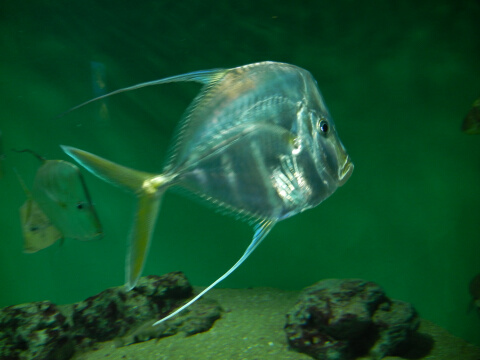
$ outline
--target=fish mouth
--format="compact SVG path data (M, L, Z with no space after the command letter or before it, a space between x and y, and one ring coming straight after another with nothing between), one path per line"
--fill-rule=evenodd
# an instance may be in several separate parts
M350 156L349 158L348 154L343 165L339 170L338 175L339 173L339 186L341 186L348 180L352 173L354 168L354 164L351 161Z

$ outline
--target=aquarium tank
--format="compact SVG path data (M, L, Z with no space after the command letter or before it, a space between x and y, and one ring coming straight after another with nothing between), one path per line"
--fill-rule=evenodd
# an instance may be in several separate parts
M88 100L136 84L200 70L227 69L264 61L289 63L309 71L316 80L340 138L356 168L346 183L318 206L277 223L251 256L217 287L241 289L263 287L298 291L321 280L334 278L363 279L379 284L390 297L411 303L422 317L467 341L480 346L480 318L472 301L477 300L469 285L480 271L480 133L462 130L462 123L480 94L480 2L475 0L382 2L374 1L183 1L101 2L89 0L78 2L30 1L22 6L10 0L0 3L1 84L0 131L0 227L2 234L0 257L0 307L45 300L60 304L75 303L111 287L125 284L125 259L136 203L135 196L99 179L66 154L60 145L76 147L132 169L159 175L169 157L170 145L177 140L177 124L203 85L197 82L178 82L149 86L110 96L69 111ZM237 261L252 240L252 224L222 213L181 192L165 191L142 276L182 270L192 285L207 287ZM19 208L35 199L34 180L39 168L52 159L76 163L82 178L71 180L66 186L80 186L81 206L91 206L101 225L101 235L77 239L44 231L43 240L32 238L34 251L24 250L25 220ZM49 225L49 220L37 214L33 226ZM53 178L62 171L56 169L47 175ZM43 159L18 150L30 150Z

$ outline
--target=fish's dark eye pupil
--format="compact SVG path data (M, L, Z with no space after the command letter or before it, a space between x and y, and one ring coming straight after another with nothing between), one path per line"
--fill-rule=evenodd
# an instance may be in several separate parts
M327 122L325 121L321 121L320 125L319 127L322 132L326 134L328 132L329 128L329 126Z
M80 202L81 203L77 203L76 208L80 210L82 210L84 208L84 204Z

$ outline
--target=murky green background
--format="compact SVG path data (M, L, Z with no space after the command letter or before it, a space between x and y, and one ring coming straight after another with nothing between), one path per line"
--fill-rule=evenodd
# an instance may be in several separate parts
M467 136L460 131L461 121L480 92L480 1L256 1L27 1L2 0L0 4L0 122L5 154L0 182L1 237L0 268L0 306L47 299L60 303L77 302L104 289L123 284L126 240L133 211L134 198L84 172L105 229L106 238L97 242L77 242L70 240L35 254L23 254L18 209L26 198L12 169L16 167L30 187L39 164L33 156L10 152L11 148L30 148L50 159L67 159L58 144L76 146L128 166L157 173L161 168L169 141L179 117L201 87L195 83L176 84L147 88L107 99L109 118L101 117L97 103L58 119L56 115L93 96L91 61L102 62L106 70L106 86L110 90L145 81L202 69L237 66L264 60L289 62L310 70L317 79L342 139L356 166L349 182L319 207L278 224L266 240L238 271L220 285L227 287L267 286L298 290L324 278L363 278L382 284L389 296L413 303L423 317L430 319L465 339L480 344L480 318L473 312L467 313L469 280L480 271L480 136ZM251 240L252 230L246 225L173 193L166 194L144 274L159 274L182 269L194 285L208 285L235 262Z

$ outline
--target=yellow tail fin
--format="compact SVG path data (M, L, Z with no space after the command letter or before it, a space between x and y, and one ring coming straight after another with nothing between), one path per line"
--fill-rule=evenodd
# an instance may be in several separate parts
M137 196L138 201L133 224L129 240L129 249L126 260L126 284L127 290L132 289L136 284L141 274L149 248L157 215L159 210L162 196L168 186L171 179L163 176L139 171L122 166L100 157L82 150L66 146L61 146L63 150L91 173L107 182L132 192Z

